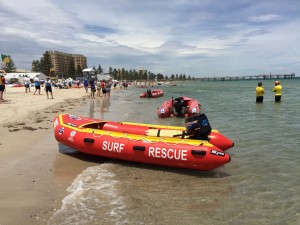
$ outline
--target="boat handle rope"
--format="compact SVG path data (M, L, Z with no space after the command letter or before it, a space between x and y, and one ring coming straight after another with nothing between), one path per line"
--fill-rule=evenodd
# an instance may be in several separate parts
M129 138L127 133L123 133L124 136L120 137L113 136L110 131L105 134L97 135L94 132L94 130L92 130L92 133L95 138L99 138L103 136L110 136L114 138L124 138L124 137L130 140L131 141L139 141L141 140L147 143L159 143L161 142L169 146L174 146L183 143L194 146L201 146L205 143L203 142L202 142L199 144L197 144L185 143L185 140L183 139L179 139L182 140L178 142L173 144L171 143L166 142L164 139L160 139L157 141L151 141L147 139L147 136L143 136L142 138L137 139L133 139Z

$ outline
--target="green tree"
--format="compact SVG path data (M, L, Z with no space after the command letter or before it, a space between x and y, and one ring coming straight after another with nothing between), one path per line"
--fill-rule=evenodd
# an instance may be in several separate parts
M148 74L148 78L150 81L153 80L151 81L155 80L156 76L153 72L152 74L149 70Z
M99 65L97 70L98 74L102 74L103 72L103 70L100 64Z
M41 65L39 60L33 60L32 65L32 69L30 69L34 72L38 72L41 71Z
M74 79L76 78L75 75L76 77L75 71L76 73L75 68L75 64L73 59L70 59L68 63L68 76Z
M164 78L163 74L159 73L157 75L157 80L163 80Z
M16 68L14 62L10 56L8 56L10 60L9 62L5 63L4 68L4 70L8 73L17 71L16 70Z
M109 74L112 78L113 76L113 68L111 67L109 67Z
M51 63L51 59L49 51L46 51L43 55L43 56L40 61L41 65L41 71L39 71L48 76L50 73L50 69L53 67Z
M40 60L33 60L32 65L32 71L37 72L41 72L46 75L50 75L51 71L51 67L52 69L53 67L51 63L51 59L49 51L46 51L43 55Z
M83 76L83 74L82 69L80 65L77 65L76 72L76 76Z

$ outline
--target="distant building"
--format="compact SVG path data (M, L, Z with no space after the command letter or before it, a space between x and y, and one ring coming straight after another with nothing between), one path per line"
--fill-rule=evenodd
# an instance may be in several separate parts
M78 54L73 54L65 53L57 51L49 51L51 60L51 64L52 64L54 68L55 74L57 77L58 78L66 78L68 75L70 64L71 60L72 60L74 64L75 70L76 71L78 66L80 66L81 69L83 69L87 67L87 59L84 55Z
M143 68L144 69L138 69L138 73L141 74L145 74L146 73L147 75L147 70Z
M79 65L81 69L83 69L87 68L87 58L85 56L78 54L72 54L73 59L75 67L75 71Z

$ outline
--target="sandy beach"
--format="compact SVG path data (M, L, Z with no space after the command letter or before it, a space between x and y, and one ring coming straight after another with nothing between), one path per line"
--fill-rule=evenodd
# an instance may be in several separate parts
M53 135L52 125L52 121L55 116L61 113L70 113L84 101L90 101L90 98L83 88L65 89L53 89L54 99L47 99L46 94L42 88L41 95L33 95L33 87L29 93L25 93L25 88L15 88L7 87L4 97L6 102L0 104L1 115L0 120L1 125L0 132L0 177L1 181L0 190L0 225L21 224L46 224L53 213L61 207L61 201L66 194L66 189L77 175L79 173L88 166L93 165L93 162L78 161L73 157L69 157L58 152L58 144Z

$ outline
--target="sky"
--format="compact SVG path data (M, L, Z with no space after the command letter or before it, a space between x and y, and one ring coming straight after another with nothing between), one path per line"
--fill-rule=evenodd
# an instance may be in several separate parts
M25 0L0 0L0 53L10 55L18 69L31 69L32 60L40 60L44 52L52 50L75 54L82 54L87 57L88 68L100 65L107 73L109 68L144 69L156 74L161 73L168 76L175 74L196 77L241 76L267 74L300 74L300 0L146 0Z

